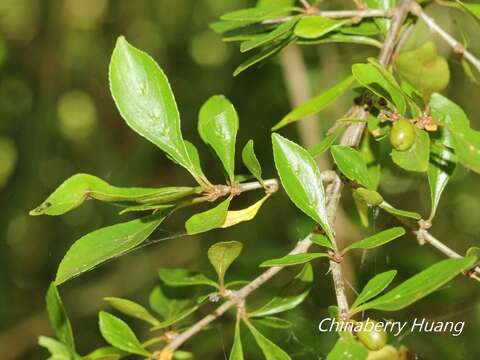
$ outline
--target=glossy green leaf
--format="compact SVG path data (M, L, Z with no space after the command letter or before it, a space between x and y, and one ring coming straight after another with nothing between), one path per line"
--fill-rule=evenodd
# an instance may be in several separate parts
M328 253L305 253L301 254L287 255L280 258L268 260L260 264L260 267L287 266L290 266L307 263L315 259L324 257L328 257Z
M223 96L217 95L211 97L202 107L199 114L198 129L200 135L203 141L213 149L222 163L228 176L232 183L234 178L235 158L235 146L239 123L238 116L234 107L229 100Z
M120 312L124 314L144 321L154 326L158 325L161 322L153 316L149 311L142 306L130 300L121 298L113 297L107 297L103 299L105 300L114 308Z
M296 277L280 291L278 295L273 298L259 309L249 313L249 317L260 317L278 314L279 313L290 310L301 304L308 295L313 281L313 270L311 265L307 263L304 266L301 272L295 276Z
M294 31L295 35L301 38L312 39L318 38L341 27L349 22L349 20L337 20L324 17L320 16L305 16L300 19L295 27Z
M252 319L252 320L254 324L272 328L279 329L288 329L292 327L293 326L292 322L289 321L281 318L275 317L271 317L267 316L267 317L256 318Z
M360 23L347 26L344 26L339 29L340 32L344 34L355 35L362 35L367 36L376 35L381 32L380 31L378 27L375 23L374 21L369 21L364 19Z
M71 324L65 309L57 288L54 283L51 283L47 292L46 297L46 305L50 323L53 328L55 334L58 339L73 353L75 352L75 346L73 334Z
M240 321L237 321L235 326L235 330L234 339L231 351L229 356L229 360L244 360L244 358L242 346L241 334Z
M117 348L126 352L143 356L150 356L149 352L145 350L130 327L122 320L107 312L101 311L99 314L99 325L101 333L104 338L108 343Z
M392 78L386 78L384 73L378 67L370 63L368 64L354 64L352 67L352 73L356 80L361 84L377 95L386 99L391 105L395 107L400 114L404 114L406 112L407 106L406 100L398 84L396 84Z
M194 144L190 142L185 140L184 142L191 161L192 163L193 168L196 174L198 174L209 184L208 180L203 171L201 164L201 162L198 150Z
M353 243L348 246L344 249L344 252L354 249L369 249L381 246L399 237L403 236L406 232L403 227L395 227L380 232L376 234Z
M446 59L438 55L436 47L432 41L429 41L416 49L405 51L399 54L395 61L396 70L404 78L418 91L426 97L429 97L431 93L443 91L448 86L450 79L450 72Z
M288 7L253 7L251 8L246 8L230 12L221 16L221 20L238 21L254 21L258 22L270 19L284 15L289 12L290 8Z
M261 199L252 205L246 208L239 210L234 210L228 211L227 215L223 224L221 227L224 228L230 227L240 223L252 220L256 215L265 201L266 201L271 194L267 194Z
M147 54L128 43L124 37L119 37L111 58L109 74L111 93L122 117L133 130L156 145L171 157L176 162L186 168L199 183L204 184L206 180L197 174L188 153L182 136L180 118L175 99L167 78L156 62Z
M93 351L84 357L83 360L119 360L119 359L128 355L128 353L122 350L114 348L115 347L102 347Z
M455 103L439 94L434 93L431 97L430 106L432 118L441 125L447 127L451 135L451 142L460 163L466 167L480 174L480 132L470 128L469 119L463 110Z
M342 333L331 351L327 356L327 360L343 360L347 359L358 360L363 360L367 359L368 353L368 349L355 339L352 334L348 333Z
M422 218L420 214L414 212L403 210L398 209L394 207L388 203L384 201L378 206L383 210L396 216L398 216L419 220Z
M201 273L193 272L183 269L169 269L163 268L158 270L159 276L162 281L168 286L173 287L193 286L200 285L204 285L211 286L217 288L218 284Z
M62 260L57 271L55 282L58 285L93 268L98 265L108 260L121 255L142 243L161 223L166 218L167 214L156 214L154 215L102 228L94 231L84 236L75 242L70 248Z
M309 149L308 148L308 152L313 156L311 157L316 157L322 154L330 148L343 132L344 131L346 126L342 125L343 126L338 126L334 131L328 134L316 145Z
M300 146L293 142L277 134L272 135L275 164L283 186L289 197L297 207L318 223L326 233L331 241L333 238L333 232L329 222L326 207L326 198L320 172L314 160L308 152Z
M427 173L431 199L431 207L430 220L434 217L442 194L456 166L456 158L452 149L450 148L451 144L451 136L448 130L444 129L443 128L441 141L436 146L432 146L431 150L429 167Z
M254 338L258 345L261 349L264 355L266 360L291 360L291 357L283 350L267 338L256 329L250 322L246 322L247 325Z
M429 166L430 146L430 139L428 134L426 131L415 128L416 135L414 144L406 151L400 151L392 148L391 156L394 163L400 167L408 171L423 172L427 171Z
M253 140L249 140L246 144L242 151L242 159L244 164L254 177L261 183L263 183L262 175L262 171L260 163L255 153Z
M246 52L251 50L268 44L280 38L287 36L291 33L294 26L298 20L296 17L291 20L283 23L278 26L272 31L268 33L259 35L252 39L247 41L242 42L240 49L241 52Z
M397 273L397 270L391 270L379 274L370 279L364 287L351 306L351 309L354 309L361 304L373 298L379 294L388 287L388 286L393 280Z
M228 241L226 242L219 242L211 246L208 250L208 257L210 262L216 271L217 273L220 285L223 286L225 274L230 266L240 254L242 250L243 246L241 242L235 241Z
M341 95L352 86L354 80L353 76L350 76L313 98L307 101L284 116L281 121L274 126L272 130L277 130L291 123L317 113L321 111L331 104Z
M331 151L333 158L339 169L347 178L360 184L371 190L375 190L375 184L371 178L365 160L359 151L348 146L336 145L331 147Z
M458 258L444 260L437 263L410 278L390 291L379 297L356 308L353 313L357 313L369 309L374 309L386 311L393 311L402 309L430 294L447 283L462 272L470 268L476 261L476 257L467 257L465 258Z
M55 339L48 337L40 336L38 340L38 344L48 350L52 356L48 360L73 360L74 358L72 354L70 349L64 344Z
M321 234L315 234L311 237L311 241L316 244L320 246L326 247L332 249L333 249L333 247L331 243L327 237Z
M195 193L196 189L191 187L140 188L136 187L116 187L111 185L99 178L88 174L76 174L65 181L40 205L31 211L29 215L61 215L79 206L85 201L92 198L102 201L109 202L132 202L142 204L164 204L176 201L191 194Z
M221 227L225 222L227 216L228 208L230 204L231 198L229 197L213 208L203 212L195 214L186 221L185 226L188 234L191 235L202 233L213 229Z
M281 40L275 43L275 44L264 49L255 55L245 61L236 68L233 74L234 77L238 75L249 68L273 56L279 52L284 48L294 41L294 37L288 37Z
M300 45L316 45L330 43L346 43L362 45L371 46L378 48L382 48L382 43L375 39L367 36L353 35L344 34L333 32L335 33L330 33L323 37L316 39L300 39L296 41Z
M390 9L394 8L396 4L396 0L365 0L366 5L370 9ZM387 34L390 24L391 19L378 18L373 19L383 34Z

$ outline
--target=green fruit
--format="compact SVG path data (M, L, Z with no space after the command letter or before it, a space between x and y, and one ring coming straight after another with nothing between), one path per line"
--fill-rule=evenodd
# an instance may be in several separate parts
M414 125L410 121L406 119L401 119L396 121L393 126L390 133L390 141L393 147L397 150L401 151L405 151L411 148L415 141L416 134Z
M368 349L373 350L377 350L381 349L386 345L387 341L387 335L385 331L375 329L377 322L369 319L362 324L362 330L357 332L357 337Z
M399 356L397 350L392 346L388 345L377 351L370 351L368 355L366 360L399 360Z

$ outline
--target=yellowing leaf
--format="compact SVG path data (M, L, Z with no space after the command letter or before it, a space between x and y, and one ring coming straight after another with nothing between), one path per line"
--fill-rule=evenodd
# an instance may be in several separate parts
M266 195L260 200L254 204L244 209L240 210L228 211L225 221L221 228L225 228L233 226L239 223L249 221L253 219L256 215L263 204L270 195Z

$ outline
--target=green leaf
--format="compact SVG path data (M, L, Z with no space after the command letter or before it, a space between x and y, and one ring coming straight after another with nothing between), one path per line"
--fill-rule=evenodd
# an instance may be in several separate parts
M242 222L251 221L256 215L265 201L266 201L270 194L267 194L261 199L252 205L246 208L240 210L236 210L228 211L227 215L223 224L221 227L224 228L230 227Z
M329 149L338 138L343 132L345 129L346 125L341 125L336 128L333 132L328 134L316 145L309 149L308 148L308 152L313 156L311 157L316 157L322 154Z
M451 135L447 129L443 129L439 146L432 146L431 150L429 167L427 172L431 198L431 207L430 220L434 217L442 194L456 166L456 158L454 152L450 147L451 141Z
M321 111L331 104L341 95L352 86L354 80L353 76L350 76L313 98L307 101L284 116L281 121L271 128L273 131L277 130L291 123L317 113Z
M236 21L253 21L258 22L270 19L284 15L290 11L290 7L254 7L250 8L246 8L227 13L221 16L221 20Z
M373 190L375 189L375 184L371 178L364 158L360 152L348 146L336 145L331 148L332 156L340 171L350 180L355 181L359 184L364 186L368 189Z
M404 227L395 227L380 232L374 235L353 243L346 247L343 251L344 253L350 250L355 249L369 249L381 246L397 238L402 236L406 233Z
M185 145L190 158L192 162L192 165L194 169L195 173L199 174L202 178L207 179L205 175L204 174L201 164L201 162L198 150L194 144L190 142L185 140Z
M161 322L153 316L149 311L142 306L134 302L127 299L120 298L114 297L107 297L103 299L105 300L113 307L120 312L124 314L144 321L154 326L158 325Z
M179 164L186 168L200 184L209 184L207 180L202 178L201 174L197 174L188 153L182 136L180 118L174 96L167 78L156 62L148 54L133 47L123 36L118 38L111 60L109 74L111 93L122 117L133 130L156 145L166 153Z
M464 258L458 258L444 260L437 263L410 278L390 291L370 302L364 304L356 308L352 314L360 312L369 309L374 309L386 311L393 311L402 309L430 294L447 283L462 272L470 268L476 261L476 257L468 257Z
M342 333L340 337L331 351L327 356L327 360L342 360L346 359L359 360L363 360L367 359L368 353L367 348L363 346L360 342L356 341L352 334L348 333Z
M263 317L261 318L256 319L258 318L253 319L253 323L255 324L277 329L288 329L292 327L293 326L292 322L289 321L281 318L275 317Z
M266 360L291 360L291 358L288 354L275 344L268 339L257 330L250 322L246 322L247 325L254 338L258 345L261 349L264 355Z
M149 299L150 307L163 317L162 322L154 329L162 329L173 325L186 318L199 308L200 302L194 299L194 293L191 288L183 288L185 287L178 288L163 286L156 286L151 293Z
M383 9L385 10L394 8L396 4L396 0L365 0L365 2L369 9ZM377 18L373 19L383 34L387 33L390 26L391 19Z
M150 353L144 349L132 330L124 321L107 312L101 311L99 314L99 326L102 335L107 342L118 349L123 350L129 353L145 356L150 356Z
M350 22L350 20L336 20L320 16L305 16L300 19L295 27L294 31L295 35L301 38L312 39L318 38L341 27L346 24Z
M225 274L230 266L240 254L243 246L241 242L235 241L229 241L225 242L220 242L213 245L208 249L208 257L210 262L215 269L217 273L220 285L223 286Z
M458 3L472 15L476 20L480 21L480 4L474 3L466 3L459 0L456 0L457 2Z
M222 163L228 176L232 183L234 179L235 157L235 148L236 138L239 126L238 116L234 107L229 100L223 96L215 95L210 98L202 107L199 114L198 129L200 136L205 143L212 147Z
M393 148L391 155L393 162L402 168L408 171L424 172L428 170L429 165L430 145L430 139L428 134L426 131L415 128L416 135L414 144L406 151L400 151Z
M129 206L128 206L123 209L119 212L119 216L127 213L136 212L143 212L147 211L152 212L156 212L160 210L163 210L168 209L174 207L174 205L172 204L162 204L158 205L142 204L143 205Z
M301 254L287 255L280 258L268 260L260 264L260 267L285 266L290 266L307 263L315 259L324 257L328 257L328 253L305 253Z
M320 172L314 160L308 152L300 146L293 142L284 138L277 134L272 134L275 164L284 188L290 198L296 206L319 224L332 242L334 237L332 229L328 219L326 207L326 199Z
M97 349L88 354L84 359L85 360L118 360L123 357L124 357L129 354L113 347L104 347Z
M398 209L392 206L388 203L384 201L378 206L382 209L387 212L396 216L398 216L415 219L415 220L419 220L422 218L421 215L415 212L407 211Z
M429 41L416 49L405 51L399 54L395 61L396 68L400 75L404 78L425 97L429 99L430 93L443 91L448 85L450 80L450 72L446 59L438 55L436 47L432 41Z
M230 206L231 197L229 197L213 208L203 212L195 214L186 221L185 225L188 235L192 235L201 233L206 232L213 229L221 227L225 222L227 215L229 204Z
M320 246L326 247L332 249L333 249L333 247L331 243L327 237L323 235L319 234L315 234L311 237L311 241L316 244Z
M376 65L371 63L367 64L354 64L352 67L352 73L356 80L361 84L377 95L386 99L391 105L395 107L400 114L405 114L407 107L406 99L401 91L399 85L394 81L393 76L385 77L386 74L379 69Z
M46 305L49 318L51 324L53 328L54 332L56 336L62 343L66 345L69 350L73 353L75 353L75 346L72 328L71 324L65 309L61 298L57 288L54 283L51 283L47 292L46 297Z
M311 265L307 262L304 266L301 272L295 276L296 277L280 291L278 295L273 298L267 303L260 308L254 311L249 313L249 317L260 317L278 314L279 313L290 310L302 303L309 293L313 280L313 270Z
M469 120L464 111L455 103L439 94L434 93L431 97L430 106L431 110L431 114L434 120L441 125L447 127L451 135L452 144L459 161L466 167L480 174L480 132L470 128Z
M296 41L300 45L316 45L330 43L346 43L363 45L372 46L377 48L381 48L383 43L373 38L365 36L353 35L349 35L338 33L330 33L326 36L316 39L308 39L310 40L300 39Z
M238 66L234 71L233 76L237 76L238 75L249 68L262 61L273 56L279 52L284 48L294 41L294 37L288 37L277 42L273 45L264 49L252 57L248 59Z
M380 31L378 27L375 23L374 21L369 21L364 19L360 23L347 26L344 26L339 29L340 32L344 34L355 35L365 35L363 36L375 35L379 34Z
M58 285L72 278L92 269L96 266L112 258L117 257L139 245L160 225L167 215L163 214L156 214L154 215L102 228L94 231L84 236L75 242L66 253L59 266L54 284Z
M294 18L289 21L283 23L278 26L272 31L268 33L259 35L252 39L242 43L240 49L241 52L246 52L251 50L268 44L276 40L285 36L288 36L291 32L294 26L298 20L298 18Z
M65 181L40 205L31 211L29 215L61 215L79 206L85 201L91 198L107 202L132 202L142 204L164 204L175 201L187 196L195 193L196 189L191 187L140 188L138 187L116 187L111 185L99 178L88 174L76 174Z
M353 310L361 304L373 298L382 292L393 280L397 273L395 269L378 274L369 280L355 300L351 307Z
M51 354L53 356L48 359L51 360L73 360L74 358L72 354L70 349L64 344L50 337L40 336L38 340L38 344L47 349Z
M240 321L237 321L236 324L235 329L234 340L231 351L229 356L229 360L244 360L243 350L242 347L241 334Z
M162 281L168 286L173 287L193 286L200 285L205 285L214 287L218 289L218 284L201 273L193 272L183 269L169 269L163 268L158 270L159 276Z
M246 144L242 151L242 159L244 164L250 172L259 182L263 184L262 171L260 163L255 153L254 148L254 144L253 140L249 140Z

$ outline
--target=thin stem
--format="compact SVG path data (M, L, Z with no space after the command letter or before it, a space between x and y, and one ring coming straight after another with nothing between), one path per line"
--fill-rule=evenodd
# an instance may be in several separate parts
M431 31L435 32L449 44L453 48L455 52L462 56L468 61L480 72L480 59L467 50L462 44L438 25L435 20L425 13L420 5L416 3L412 2L410 8L411 13L421 19L427 24Z

